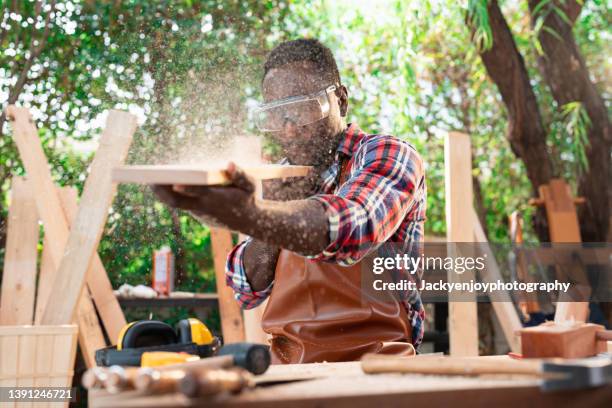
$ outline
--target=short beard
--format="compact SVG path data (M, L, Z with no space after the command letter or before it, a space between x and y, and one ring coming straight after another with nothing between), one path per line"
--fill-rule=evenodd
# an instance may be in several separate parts
M335 134L335 135L324 138L318 148L316 149L317 153L313 161L312 165L319 174L324 171L331 166L335 158L336 152L340 142L344 135L345 130L343 130Z

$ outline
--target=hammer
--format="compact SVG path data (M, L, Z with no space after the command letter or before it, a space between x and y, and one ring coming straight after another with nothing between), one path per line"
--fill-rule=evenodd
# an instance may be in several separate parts
M362 370L367 374L384 373L405 373L447 375L511 374L529 375L541 378L540 386L542 390L547 391L580 389L600 386L612 383L612 359L608 356L585 359L567 360L560 359L540 360L517 360L477 357L400 357L369 354L362 357L361 364Z

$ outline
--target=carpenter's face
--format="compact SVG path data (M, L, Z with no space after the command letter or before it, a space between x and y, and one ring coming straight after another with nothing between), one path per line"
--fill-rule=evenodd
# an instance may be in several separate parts
M329 100L329 113L327 117L305 125L299 125L289 120L285 121L279 131L270 132L270 136L279 143L288 159L294 164L305 165L316 165L324 161L322 156L329 155L329 149L335 150L336 146L332 146L333 141L337 140L336 136L343 131L345 126L343 118L347 109L347 90L342 86L337 91L326 93ZM312 62L305 61L291 63L269 70L263 81L263 96L266 103L290 97L314 94L334 84L324 81L314 68Z

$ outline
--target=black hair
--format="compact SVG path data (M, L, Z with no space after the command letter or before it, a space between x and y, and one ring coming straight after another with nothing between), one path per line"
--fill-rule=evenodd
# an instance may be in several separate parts
M341 84L340 76L335 59L330 49L316 39L307 39L303 38L284 42L275 47L268 56L264 66L264 78L271 69L277 68L289 63L305 61L313 63L317 72L323 79L331 84Z

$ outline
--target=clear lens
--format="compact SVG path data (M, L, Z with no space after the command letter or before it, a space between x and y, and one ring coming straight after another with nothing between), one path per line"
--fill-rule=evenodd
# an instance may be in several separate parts
M262 109L259 109L256 115L256 123L259 129L263 131L277 131L282 129L285 125L287 121L291 121L297 126L303 126L319 120L324 117L323 108L318 98L294 102ZM329 112L329 104L326 100L327 109L324 111ZM324 95L325 100L328 99Z
M331 87L313 96L290 98L285 102L275 102L259 107L254 113L254 117L255 123L259 130L272 132L281 130L289 120L297 126L304 126L322 119L329 115L330 106L327 92L333 90Z

